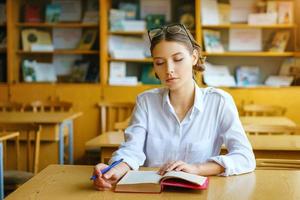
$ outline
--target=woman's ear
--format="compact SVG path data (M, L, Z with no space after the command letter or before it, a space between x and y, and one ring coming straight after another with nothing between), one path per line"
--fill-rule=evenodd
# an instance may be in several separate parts
M195 49L194 48L192 55L193 62L192 60L193 64L193 66L196 65L199 59L199 54L197 50Z

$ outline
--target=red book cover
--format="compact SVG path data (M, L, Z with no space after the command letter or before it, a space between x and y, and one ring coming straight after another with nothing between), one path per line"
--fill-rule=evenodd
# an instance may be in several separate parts
M37 5L26 5L24 9L24 18L25 22L40 22L42 21L41 16L41 7Z
M170 186L186 188L198 190L203 190L207 189L209 181L209 179L207 178L204 184L200 185L195 184L190 182L178 179L174 180L175 179L167 179L162 181L161 183L162 187L165 186Z

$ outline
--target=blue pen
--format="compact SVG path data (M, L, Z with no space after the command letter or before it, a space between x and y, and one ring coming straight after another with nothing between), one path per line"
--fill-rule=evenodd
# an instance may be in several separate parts
M123 161L123 159L119 159L121 160L116 161L115 160L112 164L105 168L101 170L101 174L104 174L117 165ZM93 175L90 179L91 180L95 180L97 177L97 175Z

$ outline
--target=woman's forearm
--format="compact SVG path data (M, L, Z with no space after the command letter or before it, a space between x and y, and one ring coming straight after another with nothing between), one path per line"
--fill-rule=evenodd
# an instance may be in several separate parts
M203 163L198 165L199 169L199 175L206 176L213 175L217 175L224 172L225 170L225 168L217 163L215 162L205 162L207 163Z

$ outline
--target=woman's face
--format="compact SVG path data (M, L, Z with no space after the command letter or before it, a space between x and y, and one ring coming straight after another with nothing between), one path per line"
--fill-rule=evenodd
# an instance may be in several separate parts
M184 44L179 42L169 41L160 41L154 48L152 52L153 59L154 65L154 69L162 83L166 86L171 90L175 90L193 81L193 74L192 70L193 66L197 63L198 57L197 51L194 49L192 56Z

